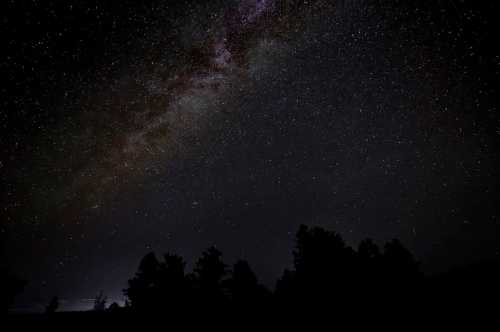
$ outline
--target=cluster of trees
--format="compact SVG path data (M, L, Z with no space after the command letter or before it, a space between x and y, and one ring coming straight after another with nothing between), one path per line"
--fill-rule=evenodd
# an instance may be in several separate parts
M247 261L239 260L230 268L224 263L221 252L215 247L208 248L197 261L191 273L186 273L185 268L186 264L182 257L169 253L164 255L163 260L158 260L154 253L147 254L141 261L136 275L129 281L124 293L127 297L130 309L140 312L151 312L161 310L177 310L203 308L226 305L232 308L252 308L257 310L267 308L275 303L281 308L298 308L335 299L330 306L348 307L350 302L359 301L360 297L389 296L412 297L423 279L418 263L410 252L397 240L387 243L382 250L370 239L362 241L357 250L349 247L338 233L320 228L301 225L296 235L293 269L285 271L276 284L276 290L272 292L259 283L258 279Z
M259 283L256 276L246 261L242 260L236 262L231 271L222 259L222 253L215 246L207 249L197 261L192 273L185 273L186 264L182 257L174 254L165 254L162 261L158 260L154 253L147 254L141 261L136 276L128 281L129 287L123 291L128 299L127 306L140 312L148 312L166 309L173 310L180 310L197 306L203 307L208 305L219 304L229 301L240 303L250 301L254 302L270 295L269 291Z
M118 303L114 302L108 307L107 306L108 297L104 295L102 290L94 299L93 311L98 312L103 312L107 310L114 312L120 309ZM53 314L59 309L60 305L59 296L54 296L49 302L45 308L45 314Z
M125 317L154 313L160 314L167 313L174 318L195 313L207 313L212 317L218 317L222 311L229 317L245 316L276 318L281 313L288 317L304 317L303 313L312 309L315 315L321 310L327 310L326 316L335 313L336 317L362 316L384 317L389 313L400 316L425 310L429 313L453 313L475 309L493 301L496 305L481 311L483 313L490 309L497 312L500 295L500 264L495 262L476 264L435 276L424 276L414 256L397 240L390 241L381 248L369 239L363 240L355 250L347 245L338 233L317 227L309 227L301 225L296 235L293 253L293 267L285 270L272 291L262 285L246 260L239 260L231 267L224 263L221 251L214 247L208 248L195 263L192 272L186 272L186 263L182 257L168 252L159 260L153 252L149 253L141 260L135 276L129 280L124 293L127 298L125 308L114 303L107 307L107 299L102 292L95 298L93 314L98 313L95 317L112 317L126 313ZM25 284L15 278L3 285L11 285L5 289L10 302L15 294ZM55 296L46 307L46 314L55 313L60 303Z

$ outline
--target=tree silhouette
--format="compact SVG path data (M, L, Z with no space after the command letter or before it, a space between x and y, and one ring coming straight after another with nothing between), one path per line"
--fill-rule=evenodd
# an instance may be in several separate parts
M234 314L245 314L252 311L258 311L262 314L266 304L277 303L280 309L290 312L323 307L326 303L328 308L338 314L350 312L354 307L360 312L374 312L382 308L395 311L416 298L420 285L419 265L411 253L397 239L385 244L383 254L373 240L367 239L360 242L357 251L347 245L338 233L321 228L301 225L296 235L293 257L293 269L285 269L281 278L277 281L274 297L259 282L249 263L243 260L237 261L230 272L222 258L222 252L214 247L207 248L195 263L192 273L186 274L185 270L186 264L182 257L169 253L163 256L164 260L160 262L152 252L147 254L141 261L134 277L128 281L128 288L124 290L127 300L124 310L136 312L156 312L160 310L170 313L194 312L215 314L214 310L229 310ZM95 301L102 307L104 297L101 293ZM374 299L379 299L381 306L374 306Z
M138 310L149 310L157 306L160 300L157 288L158 282L160 265L154 253L152 252L146 255L141 261L137 272L134 278L133 278L128 281L129 287L123 291L130 301L131 306Z
M297 233L295 247L293 252L294 262L294 271L286 270L276 285L276 295L283 305L299 307L304 303L315 304L329 303L331 308L337 311L346 310L351 307L358 306L368 310L369 302L357 303L360 298L373 298L382 296L383 291L385 295L397 293L397 289L403 285L408 288L408 282L417 282L419 274L418 264L411 253L397 240L390 241L385 247L384 254L380 252L379 247L370 239L363 240L356 251L347 245L338 233L320 228L301 225ZM410 297L416 295L407 293Z
M190 286L185 275L185 263L182 257L168 253L164 255L164 262L160 263L158 273L158 292L165 302L165 307L167 307L171 310L175 309L179 309L186 304L190 297Z
M103 292L101 291L96 297L94 301L94 308L93 306L94 311L104 311L106 308L107 296L104 296Z
M310 228L301 224L296 236L296 247L293 253L294 258L295 276L294 289L301 298L308 298L323 299L336 293L337 298L346 288L338 288L337 284L344 284L350 281L353 273L354 253L352 249L346 246L342 238L338 233L317 227Z
M196 262L194 270L194 280L199 295L203 301L211 300L214 301L222 301L225 295L222 286L222 282L227 273L227 265L222 260L222 252L215 247L211 247L202 253L202 255Z
M54 296L46 307L45 313L48 314L52 314L56 312L58 310L59 306L59 298L56 296Z
M144 257L141 261L137 272L134 278L128 281L129 287L123 291L128 299L127 303L133 308L140 311L155 311L168 308L172 310L175 308L179 309L189 301L191 297L191 286L185 274L185 263L182 257L177 255L168 253L164 255L164 262L159 262L156 257L155 254L151 252Z
M244 260L239 260L234 264L231 276L226 283L232 299L237 305L246 307L251 306L255 306L257 301L263 300L268 293L264 286L259 284L257 277L251 268L248 262Z

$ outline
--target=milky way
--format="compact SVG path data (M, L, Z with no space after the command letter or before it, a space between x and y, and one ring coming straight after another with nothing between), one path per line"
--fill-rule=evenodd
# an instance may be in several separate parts
M244 88L245 82L256 79L265 69L266 63L272 62L272 56L286 47L271 35L265 36L256 36L259 29L268 28L273 25L272 18L278 15L273 1L250 1L246 0L234 4L221 12L221 19L208 25L209 34L203 44L201 54L185 59L186 63L176 69L165 71L162 66L165 59L159 59L158 63L152 63L157 68L155 73L139 73L136 82L142 90L139 94L144 95L144 99L161 100L161 105L155 105L147 101L133 116L133 126L127 126L118 133L112 146L101 154L95 157L96 161L88 163L78 173L72 186L64 191L64 198L73 197L75 192L81 198L88 198L87 207L98 207L103 192L119 190L122 182L129 182L130 177L144 176L145 171L154 172L158 166L168 158L176 158L204 138L204 127L209 126L215 114L226 110L224 106L230 102L235 90ZM120 98L121 92L116 95L110 90L111 107L121 109L136 102L135 96ZM131 80L131 73L127 73L123 76L116 78L119 84ZM130 113L123 116L130 117Z

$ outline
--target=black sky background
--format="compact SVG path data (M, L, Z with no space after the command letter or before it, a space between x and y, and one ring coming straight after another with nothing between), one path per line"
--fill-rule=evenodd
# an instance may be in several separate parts
M266 284L270 285L291 261L292 240L299 223L314 224L339 231L351 246L370 236L380 243L397 236L421 259L425 272L443 271L452 265L499 257L498 174L499 121L497 91L500 57L496 49L498 4L486 1L153 1L9 1L2 3L2 79L0 122L2 225L2 263L30 282L17 307L38 310L55 294L67 300L66 308L85 308L82 298L91 298L101 290L117 300L141 257L149 251L175 251L191 262L212 243L222 249L228 262L246 257ZM215 65L214 51L222 34L231 59ZM264 12L253 21L251 9L263 4Z

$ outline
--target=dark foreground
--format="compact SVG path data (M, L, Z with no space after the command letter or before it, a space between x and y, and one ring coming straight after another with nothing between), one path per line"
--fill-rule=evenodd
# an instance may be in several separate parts
M221 252L213 247L205 251L195 264L193 271L186 274L183 257L168 253L160 261L153 252L148 254L141 260L137 271L124 290L127 300L126 307L115 304L108 306L102 294L97 297L93 311L81 312L59 312L57 295L48 303L45 314L20 314L7 316L7 325L11 328L30 326L39 329L44 326L58 330L81 329L102 329L110 326L113 330L144 329L164 330L182 328L209 328L238 330L250 328L261 330L275 325L282 330L284 325L305 324L310 327L316 324L331 327L362 325L366 326L389 325L405 330L419 325L427 329L438 321L446 327L472 323L475 330L487 322L492 322L495 331L500 329L500 261L485 262L454 269L439 275L429 276L422 273L413 255L397 240L390 241L381 249L369 239L362 241L357 249L350 248L337 233L314 227L301 226L296 237L293 269L285 270L272 291L260 284L249 263L240 259L231 268L224 263Z

